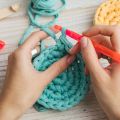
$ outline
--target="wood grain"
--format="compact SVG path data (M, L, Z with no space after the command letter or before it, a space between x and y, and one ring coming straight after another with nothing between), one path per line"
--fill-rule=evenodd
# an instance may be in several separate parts
M2 88L5 77L5 75L7 67L7 62L8 56L11 52L17 48L17 44L29 23L26 11L29 1L30 0L0 0L0 8L3 8L9 6L14 3L19 2L21 5L21 10L17 13L4 20L0 21L0 39L1 39L5 40L6 44L6 48L4 50L0 51L0 88ZM20 120L107 120L106 116L100 108L92 91L89 94L83 102L75 107L67 111L61 112L51 110L44 112L40 112L40 113L36 111L32 108L26 112ZM68 27L80 33L81 32L85 30L92 25L92 23L95 11L98 5L105 0L67 0L67 5L66 9L62 12L58 21L58 24ZM51 19L41 19L40 23L46 22Z

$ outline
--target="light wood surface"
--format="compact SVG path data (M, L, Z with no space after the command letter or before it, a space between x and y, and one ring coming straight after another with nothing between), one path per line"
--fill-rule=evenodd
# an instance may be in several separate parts
M5 74L6 72L8 55L15 49L17 48L18 41L19 41L25 29L28 25L28 20L26 12L26 9L30 0L0 0L0 8L3 8L13 4L18 1L21 5L21 8L19 12L14 14L8 18L1 21L0 22L0 39L2 39L6 41L6 47L4 50L0 51L0 88L2 88L3 82L5 78ZM25 113L21 119L22 120L107 120L106 116L100 108L92 91L90 93L82 103L71 109L67 111L62 112L54 111L50 110L45 112L40 112L40 113L36 111L32 108ZM68 27L78 32L81 32L85 30L92 25L92 23L95 11L98 5L105 0L67 0L67 5L66 9L62 12L58 21L58 24ZM44 22L48 20L49 19L45 19ZM41 23L43 23L43 20L41 20Z
M20 5L16 3L17 4L14 4L10 6L0 9L0 20L4 19L5 18L6 18L19 10L20 6Z

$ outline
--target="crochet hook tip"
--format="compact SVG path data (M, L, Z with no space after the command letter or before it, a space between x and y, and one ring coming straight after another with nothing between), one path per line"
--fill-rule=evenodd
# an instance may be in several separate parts
M80 41L83 36L84 35L81 35L77 33L70 30L66 29L66 35L67 35L76 40L79 42L80 42ZM54 28L60 31L62 30L62 27L59 25L54 25Z
M120 64L120 54L115 52L115 51L112 50L104 46L99 44L96 42L92 40L91 40L97 52L101 53L111 58L117 62L119 62ZM80 42L81 38L84 37L84 36L72 31L67 29L66 32L66 34L72 38L73 38L79 42ZM61 31L62 29L62 27L58 25L53 26L56 28L54 29L57 29Z

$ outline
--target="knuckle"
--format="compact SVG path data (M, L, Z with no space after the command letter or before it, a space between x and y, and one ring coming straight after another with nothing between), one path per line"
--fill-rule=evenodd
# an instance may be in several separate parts
M8 63L12 62L10 61L18 60L19 58L19 60L23 58L24 52L24 50L21 45L20 47L11 53L8 57Z
M12 56L16 59L17 58L21 58L22 57L24 52L22 51L24 50L19 49L15 50L12 54Z
M36 31L32 33L31 36L35 36L40 33L40 31Z
M30 35L32 36L36 35L36 32L34 32Z
M94 24L93 29L97 30L96 29L100 30L103 26L101 25L95 25Z
M94 25L93 28L97 28L101 27L101 25Z

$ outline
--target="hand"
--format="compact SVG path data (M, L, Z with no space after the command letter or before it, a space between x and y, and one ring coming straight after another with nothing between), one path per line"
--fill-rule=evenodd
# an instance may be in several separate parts
M39 31L34 33L25 41L26 42L22 45L12 53L9 57L8 61L8 65L6 77L4 85L0 98L0 120L14 120L18 118L29 108L33 105L42 93L44 89L51 81L68 67L73 61L75 57L74 55L72 56L68 55L64 57L60 60L52 65L46 70L42 72L39 72L34 69L32 64L31 61L32 58L31 51L35 48L39 41L47 37L47 34L41 31Z
M92 43L89 38L95 38L101 43L107 45L107 47L108 47L114 50L119 53L120 53L120 27L116 26L95 26L91 28L86 32L82 34L86 35L84 36L90 37L88 38L84 37L81 41L81 51L86 64L86 66L88 69L92 79L92 83L95 94L100 105L103 109L105 113L106 113L110 120L120 120L120 63L117 63L113 61L109 67L105 69L103 69L99 63L98 56L92 44ZM97 39L98 35L102 39ZM107 35L107 40L106 38ZM97 37L95 37L96 35Z

